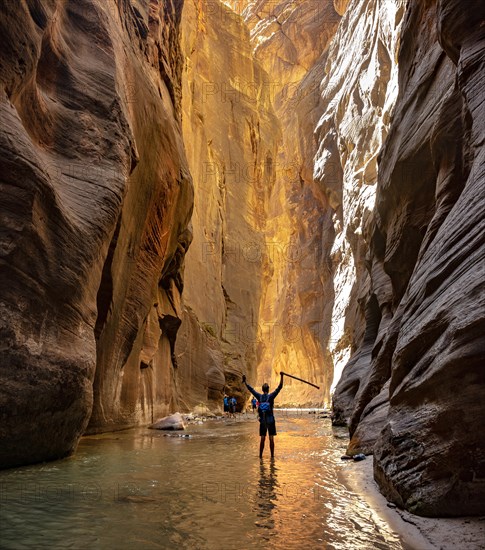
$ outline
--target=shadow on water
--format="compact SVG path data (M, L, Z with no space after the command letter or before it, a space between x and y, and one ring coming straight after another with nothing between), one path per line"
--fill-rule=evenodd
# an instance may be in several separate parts
M216 421L188 428L188 438L146 429L140 429L83 438L75 456L66 460L0 472L0 546L1 550L44 549L162 549L169 548L217 550L231 548L253 548L263 544L272 549L291 549L322 548L327 550L368 549L396 550L402 548L398 535L382 522L361 498L347 489L340 481L340 472L347 466L339 459L346 446L345 431L331 428L330 421L300 415L280 414L276 442L276 459L270 460L268 448L262 460L258 458L259 443L257 419L250 415L241 421Z

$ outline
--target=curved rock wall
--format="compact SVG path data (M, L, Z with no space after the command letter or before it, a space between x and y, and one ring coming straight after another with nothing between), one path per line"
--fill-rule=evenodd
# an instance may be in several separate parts
M375 199L377 179L377 156L388 131L397 94L397 53L404 8L404 0L367 0L363 2L350 2L328 51L324 77L321 83L323 112L316 129L318 147L314 167L314 177L319 190L326 198L331 214L331 230L326 234L328 271L324 274L332 284L333 297L325 322L330 327L329 348L334 365L332 390L339 381L343 368L351 356L362 343L361 351L353 357L352 374L341 381L333 400L334 421L344 423L354 396L348 397L347 387L354 395L359 378L368 366L370 351L368 343L375 338L375 314L380 321L381 313L374 301L365 306L370 290L370 282L365 263L368 250L367 242ZM369 320L365 331L365 317Z
M91 0L59 2L38 0L30 2L7 2L1 11L1 139L0 328L2 339L0 366L1 467L61 457L73 451L91 416L91 430L115 428L147 420L168 409L170 403L171 351L179 320L177 302L182 285L180 273L184 252L191 238L187 228L192 202L192 190L179 128L181 63L178 46L179 2L120 0L117 4Z
M350 451L374 452L374 474L384 494L399 505L422 515L453 515L482 514L485 490L483 430L479 429L485 412L482 396L485 380L483 375L485 319L484 130L483 95L485 36L484 29L485 9L474 2L472 10L453 0L410 2L406 13L399 56L399 94L389 134L380 156L376 204L369 234L370 298L367 305L369 312L365 342L346 367L335 400L343 418L350 417L351 440Z

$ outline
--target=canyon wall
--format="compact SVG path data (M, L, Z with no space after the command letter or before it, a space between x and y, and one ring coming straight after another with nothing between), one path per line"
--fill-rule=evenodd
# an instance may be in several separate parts
M192 206L192 188L180 131L181 63L178 34L180 2L121 0L109 4L100 0L65 1L37 0L26 2L5 2L0 19L2 37L0 72L1 91L0 296L0 331L2 339L0 365L0 466L8 466L56 458L72 452L91 417L90 430L105 430L147 421L171 408L172 362L175 334L180 323L179 297L182 287L181 267L190 236L187 229Z
M186 259L186 284L183 323L176 345L177 369L177 388L181 406L188 410L198 405L220 410L224 391L237 397L240 409L246 400L240 389L242 374L255 372L259 309L264 249L264 224L267 195L274 182L275 170L273 163L281 136L280 126L273 110L267 76L254 57L247 28L242 19L223 3L199 1L185 3L182 24L182 47L185 59L182 108L183 132L189 164L195 187L195 200L192 224L194 238Z
M312 135L322 110L319 86L322 79L328 47L341 19L332 2L276 2L264 1L248 2L242 14L250 30L255 56L268 73L272 86L274 106L282 128L282 139L275 162L277 174L266 208L265 236L268 252L264 259L259 325L265 332L258 345L258 379L268 381L274 386L279 380L280 370L296 375L320 386L320 391L290 379L285 379L285 390L280 394L279 402L290 405L324 405L330 403L330 391L333 375L333 361L328 349L330 337L330 319L333 290L332 279L327 276L329 265L329 234L331 230L331 208L313 179L313 162L317 144Z
M313 342L315 331L306 335L306 344L300 336L303 316L307 325L319 323L319 303L313 299L320 287L320 277L316 268L318 258L313 248L321 239L320 201L309 191L302 192L300 175L304 162L311 181L312 133L317 118L309 116L319 100L318 88L310 88L318 80L310 78L304 90L301 83L325 46L338 21L334 16L325 27L322 17L335 14L332 7L322 12L310 1L303 12L292 2L244 3L244 7L229 3L196 1L185 4L182 22L182 46L185 57L183 80L183 128L189 163L195 186L195 204L192 222L194 239L186 259L186 280L184 320L176 345L178 394L186 409L206 404L213 409L220 408L224 391L236 396L240 407L248 400L248 393L241 388L241 374L248 374L250 381L259 386L263 379L274 383L282 369L320 381L323 371L320 344ZM303 313L300 303L294 308L295 285L302 262L299 257L302 240L310 263L303 288L308 311ZM304 391L296 384L296 391L282 393L282 400L299 404L306 401L321 402L321 393ZM306 197L306 210L313 213L298 230L302 197ZM276 13L281 20L266 27L260 36L255 28L258 17L271 24ZM300 363L284 355L290 346L299 346ZM287 206L287 200L293 201L292 214Z
M299 405L329 403L333 366L328 348L332 290L332 279L321 276L321 266L329 263L327 234L332 214L325 196L313 183L313 159L317 146L312 134L321 112L319 86L322 77L326 50L341 18L331 1L297 3L283 0L276 2L194 2L185 4L183 20L183 48L186 60L184 76L183 113L184 136L196 189L193 222L194 241L187 255L184 323L177 344L179 390L189 407L210 400L209 407L220 407L223 389L237 397L240 407L248 400L248 392L241 393L241 375L245 373L256 387L266 380L274 387L282 370L304 377L323 386L320 392L288 379L279 403ZM321 318L325 309L327 322Z
M329 49L321 84L322 100L322 114L315 131L318 147L314 165L314 178L319 190L325 197L331 213L331 221L325 237L326 241L327 268L322 271L322 276L330 280L333 294L324 319L329 329L329 349L334 365L333 389L339 381L343 368L361 344L369 339L365 329L366 307L370 281L365 263L368 250L368 235L375 199L377 179L377 156L388 131L397 94L398 82L397 52L404 9L404 0L367 0L362 2L350 1ZM368 350L364 343L361 354L353 357L352 374L341 383L352 386L365 367ZM341 388L333 399L334 416L343 408ZM367 332L372 331L372 325L368 322Z
M485 9L480 3L430 0L409 2L404 21L399 56L399 93L388 136L380 153L376 204L365 235L369 250L366 263L370 278L366 306L366 331L362 343L345 368L334 399L336 420L348 421L352 437L349 452L374 452L374 475L383 493L395 503L421 515L449 515L482 514L485 491L483 431L481 425L485 410L483 402L485 345L485 228L484 119Z

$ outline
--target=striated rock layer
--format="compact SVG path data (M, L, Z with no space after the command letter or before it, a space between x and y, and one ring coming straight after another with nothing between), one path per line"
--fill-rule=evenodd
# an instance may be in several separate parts
M399 56L399 94L389 134L380 156L376 205L369 233L370 294L366 335L362 346L345 368L335 401L345 418L350 416L351 450L374 452L374 473L384 495L399 505L422 515L451 515L484 514L485 493L484 433L481 427L485 412L483 399L485 347L485 207L484 118L485 8L476 2L470 10L455 0L410 2L406 13Z
M362 344L361 351L352 358L351 374L342 380L333 398L334 422L344 423L363 372L368 366L370 355L369 341L373 342L381 314L378 304L374 297L366 303L370 290L370 281L365 262L368 251L368 239L375 200L377 177L377 156L388 131L397 93L397 52L404 7L404 0L385 1L368 0L349 4L329 49L322 84L322 114L316 129L318 148L314 165L314 178L320 192L325 196L331 212L330 228L325 236L328 267L322 274L332 283L333 297L325 320L330 328L329 349L334 365L333 389L339 381L342 371L350 356Z
M186 230L192 205L192 190L179 128L181 59L178 48L179 2L120 0L117 4L94 0L8 2L1 11L0 116L1 163L0 198L0 329L1 333L0 382L0 467L56 458L71 453L91 418L91 430L115 428L153 419L170 408L173 342L180 320L181 265L191 236Z
M176 347L178 389L188 408L208 400L209 407L220 407L223 390L236 395L241 406L248 398L247 392L241 393L241 374L246 373L256 386L265 380L274 385L281 369L321 384L323 393L289 380L279 402L298 404L328 402L333 366L327 348L329 332L320 315L331 292L331 281L320 276L323 234L332 218L324 197L313 188L312 160L316 150L312 135L320 113L318 86L323 68L320 58L340 21L331 2L298 4L283 0L276 2L190 2L185 5L182 23L186 67L183 85L183 127L189 162L195 183L194 240L187 256L184 323Z
M280 128L273 110L267 76L254 58L248 30L242 19L222 3L199 1L185 3L182 21L182 47L185 58L182 107L183 131L189 164L195 187L195 200L192 224L194 238L186 259L186 280L184 321L176 346L178 368L176 373L177 387L181 403L187 410L199 405L220 410L224 391L237 397L241 408L245 400L240 387L242 374L255 370L263 255L265 251L263 228L268 189L273 185L275 170L273 163L280 138Z

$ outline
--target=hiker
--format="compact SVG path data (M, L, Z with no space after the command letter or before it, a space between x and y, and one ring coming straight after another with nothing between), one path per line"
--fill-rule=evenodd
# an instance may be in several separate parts
M226 394L223 399L224 411L224 413L229 413L230 411L229 402L229 398Z
M251 401L252 408L253 414L256 410L257 399L254 396L253 399Z
M231 414L232 412L233 417L235 417L237 403L237 399L233 396L230 400Z
M263 393L261 394L255 391L246 381L246 376L243 375L242 380L248 389L259 402L258 412L259 416L260 428L259 432L261 437L260 444L259 456L261 459L265 445L266 433L269 435L271 458L274 458L274 450L275 446L274 441L274 437L276 434L276 429L275 420L273 412L274 399L283 387L283 373L280 373L281 378L278 386L274 392L269 393L269 385L265 382L262 387Z

